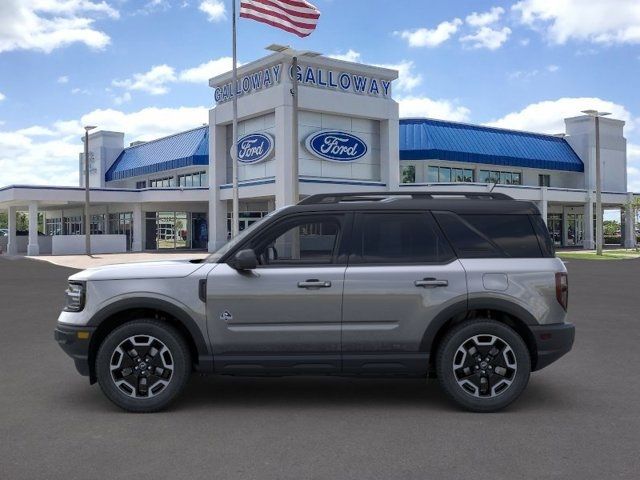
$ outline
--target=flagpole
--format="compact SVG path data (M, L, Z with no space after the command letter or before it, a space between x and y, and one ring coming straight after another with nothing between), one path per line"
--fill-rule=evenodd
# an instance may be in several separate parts
M293 181L292 190L293 205L299 203L299 158L298 121L298 78L297 76L298 60L297 56L293 56L292 63L293 72L292 85L292 139L292 154L293 158L292 167L292 177Z
M232 135L232 174L233 190L231 232L232 238L236 237L239 232L239 199L237 154L238 124L237 87L237 48L236 31L237 29L236 0L232 0L233 5L232 10L233 17L232 24L232 54L233 58L232 81L232 98L233 112Z

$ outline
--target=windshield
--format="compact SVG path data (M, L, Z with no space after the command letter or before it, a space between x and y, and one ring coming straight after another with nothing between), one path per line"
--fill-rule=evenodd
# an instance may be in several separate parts
M234 238L230 240L219 249L206 258L206 262L211 263L216 263L221 258L238 245L244 241L244 239L267 220L286 207L282 207L271 212L242 231Z

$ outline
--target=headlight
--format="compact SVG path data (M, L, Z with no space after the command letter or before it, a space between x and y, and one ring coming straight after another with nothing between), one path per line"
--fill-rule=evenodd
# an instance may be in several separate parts
M66 302L65 311L74 312L78 312L83 310L85 302L85 287L84 283L70 282L66 291L65 290Z

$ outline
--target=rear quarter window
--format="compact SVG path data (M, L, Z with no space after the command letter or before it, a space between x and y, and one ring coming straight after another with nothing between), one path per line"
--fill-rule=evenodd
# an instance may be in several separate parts
M460 258L493 258L500 257L523 258L535 258L544 256L539 241L538 236L529 215L523 214L512 215L494 214L473 214L457 215L450 212L437 212L436 218Z

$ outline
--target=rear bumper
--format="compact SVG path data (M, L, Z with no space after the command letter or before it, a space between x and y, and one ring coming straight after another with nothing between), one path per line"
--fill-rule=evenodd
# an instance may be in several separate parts
M537 358L533 367L533 371L542 369L557 360L570 351L573 345L575 336L575 328L573 324L569 323L535 326L530 327L535 339L537 354Z
M79 373L84 376L90 376L89 359L89 347L91 338L96 328L82 327L60 324L59 323L54 331L54 338L63 350L66 353L74 360L75 366Z

